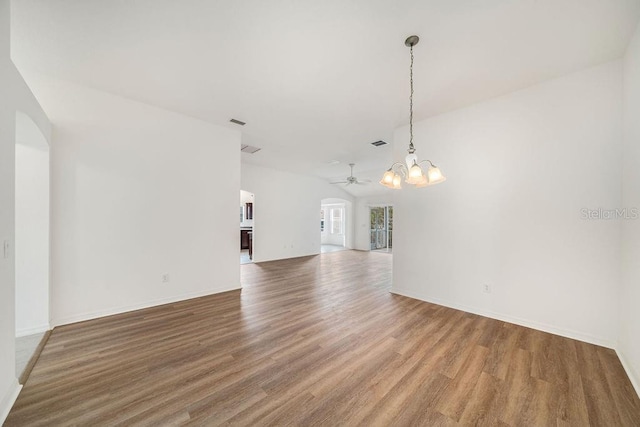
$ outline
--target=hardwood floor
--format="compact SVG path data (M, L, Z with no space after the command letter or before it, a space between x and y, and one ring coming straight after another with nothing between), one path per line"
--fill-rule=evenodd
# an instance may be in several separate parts
M616 355L612 350L388 293L392 258L387 254L346 251L311 257L242 266L244 289L81 323L55 328L8 418L6 426L107 425L395 425L640 426L640 403Z

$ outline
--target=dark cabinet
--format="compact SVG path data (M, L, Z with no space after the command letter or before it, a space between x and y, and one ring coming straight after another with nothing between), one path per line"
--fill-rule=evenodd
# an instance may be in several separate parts
M249 237L249 233L251 233L251 230L240 230L241 236L241 249L249 249L250 245Z

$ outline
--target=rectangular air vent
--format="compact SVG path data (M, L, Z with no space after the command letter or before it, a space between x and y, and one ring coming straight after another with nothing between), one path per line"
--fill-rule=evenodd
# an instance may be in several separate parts
M231 118L233 119L230 119L230 122L236 124L241 125L239 126L243 126L247 123L236 119Z
M241 152L252 154L256 153L256 152L261 150L261 148L259 148L243 144L242 146L241 144Z
M374 146L378 147L384 145L388 144L384 141L380 140L378 141L370 143Z

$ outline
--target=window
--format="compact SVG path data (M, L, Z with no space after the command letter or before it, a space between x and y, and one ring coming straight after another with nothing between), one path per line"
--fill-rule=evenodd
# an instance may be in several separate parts
M331 209L331 234L343 234L343 209L339 208Z

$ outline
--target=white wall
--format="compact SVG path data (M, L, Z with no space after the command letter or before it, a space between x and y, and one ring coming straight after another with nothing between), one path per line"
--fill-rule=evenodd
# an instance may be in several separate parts
M11 61L9 55L9 25L10 21L9 0L0 0L0 174L0 423L4 420L20 389L15 372L15 273L13 251L15 222L14 224L15 204L14 184L15 138L16 111L22 111L34 120L47 139L50 134L50 125L47 118ZM5 240L9 243L10 249L8 258L3 257L2 244Z
M240 133L231 130L130 100L40 76L29 76L28 80L55 125L51 165L52 286L51 305L52 324L58 325L193 297L240 288L238 256L239 243L238 216L240 181ZM169 282L163 283L163 274L169 274ZM219 176L225 176L223 186Z
M621 61L616 61L557 79L467 108L438 116L415 124L417 156L434 160L449 180L431 188L399 190L395 200L393 291L426 300L611 347L615 345L617 333L618 284L620 280L620 227L617 221L581 219L581 208L615 209L621 205ZM409 131L404 127L396 132L394 151L397 158L404 158ZM483 284L490 284L493 293L483 293Z
M622 267L623 279L620 296L620 331L619 335L618 352L637 391L640 395L640 220L622 222L622 236L623 254ZM623 207L640 209L640 26L636 31L624 58L623 95L624 147L623 164Z
M257 262L311 255L320 253L320 239L319 214L322 198L339 198L352 202L354 198L338 187L320 179L242 163L242 188L255 194L253 237L253 261ZM348 218L348 223L353 224L352 218ZM352 242L348 241L346 246L350 247Z
M355 243L354 248L360 250L369 251L371 247L370 226L370 207L375 206L386 206L393 205L394 194L390 192L389 194L359 198L356 200L355 207ZM380 185L375 183L371 185Z
M15 257L16 317L16 336L24 336L49 330L49 155L49 145L34 123L24 114L18 113L16 128L15 167L15 244L14 253Z

